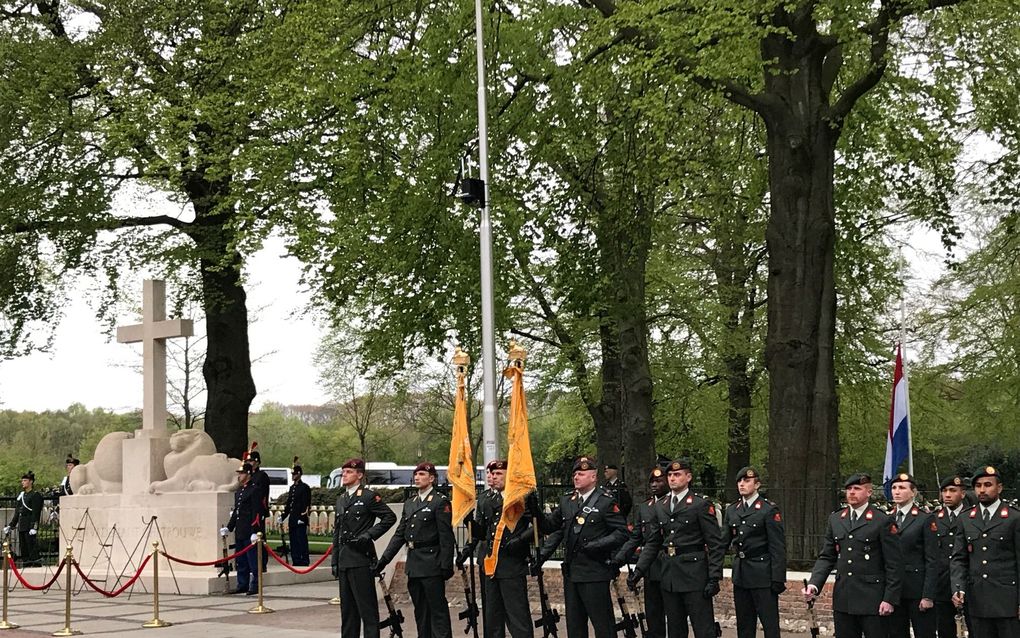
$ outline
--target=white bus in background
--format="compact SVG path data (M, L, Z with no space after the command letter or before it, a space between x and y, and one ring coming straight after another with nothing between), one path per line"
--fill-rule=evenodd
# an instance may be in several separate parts
M265 471L269 477L269 491L270 501L274 501L280 496L288 493L289 489L293 482L290 467L264 467L260 469ZM321 475L317 474L306 474L302 476L302 482L312 487L321 487Z
M415 465L401 465L391 462L367 462L364 481L367 485L376 486L404 487L412 485ZM342 468L338 467L330 472L327 484L327 488L338 488L341 484ZM448 482L446 473L447 465L437 466L437 484L444 484ZM484 467L478 466L476 470L476 483L484 486L485 476Z

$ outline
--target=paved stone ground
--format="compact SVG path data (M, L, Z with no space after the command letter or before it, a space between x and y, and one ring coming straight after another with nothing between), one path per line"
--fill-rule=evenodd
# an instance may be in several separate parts
M75 592L72 597L71 628L87 636L124 637L132 634L176 638L249 638L257 633L292 638L314 638L339 635L339 607L327 602L337 594L335 582L330 581L268 587L265 592L264 605L275 612L267 614L249 614L257 601L255 597L219 595L207 596L160 595L160 619L174 623L168 628L142 629L142 623L153 619L152 595L138 588L115 599L109 599L90 591ZM9 593L8 621L21 625L18 629L0 631L0 638L11 638L48 636L64 627L65 592L55 587L46 593L30 591L18 586ZM404 591L394 591L405 617L404 638L417 638L412 612ZM464 622L456 619L463 602L455 601L450 604L454 638L464 637ZM731 627L724 627L723 638L734 638L735 632ZM562 621L558 630L560 638L567 637Z

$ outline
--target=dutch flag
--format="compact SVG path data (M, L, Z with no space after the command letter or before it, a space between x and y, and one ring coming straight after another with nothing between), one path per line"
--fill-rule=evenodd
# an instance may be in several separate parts
M909 464L911 457L911 441L908 394L908 382L904 370L902 355L902 344L897 344L890 421L887 436L887 445L883 477L884 487L887 497L891 498L891 485L892 479L898 472L899 468L906 460Z

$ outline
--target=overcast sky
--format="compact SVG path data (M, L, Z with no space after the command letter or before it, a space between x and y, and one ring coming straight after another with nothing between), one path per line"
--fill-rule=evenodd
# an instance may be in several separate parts
M32 410L62 409L79 402L89 408L103 407L120 412L142 408L142 376L130 366L140 363L141 344L127 345L108 340L85 299L80 296L72 300L59 327L50 353L36 354L9 361L0 361L0 407L5 409ZM250 327L253 373L258 393L252 408L257 409L265 402L292 404L321 404L329 399L318 385L318 373L312 359L321 336L321 328L303 312L308 296L298 291L299 268L296 260L282 257L282 242L273 241L249 262L250 276L247 288L249 312L258 308L258 319ZM118 325L134 324L139 319L128 312L118 317ZM199 321L195 327L196 334L204 333L204 325ZM139 284L138 301L140 306L141 289Z

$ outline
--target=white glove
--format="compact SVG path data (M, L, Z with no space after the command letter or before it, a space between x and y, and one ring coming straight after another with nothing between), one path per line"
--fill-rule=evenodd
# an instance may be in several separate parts
M254 543L258 540L258 536L257 533L253 533L250 537L250 542Z
M3 529L3 533L4 535L8 535L10 532L10 526L5 526Z
M299 519L298 524L301 525L305 525L305 522Z
M230 530L226 527L221 527L219 531L221 537L226 537Z
M31 528L33 529L28 530L28 534L32 536L33 536L37 534L37 530L35 528Z

